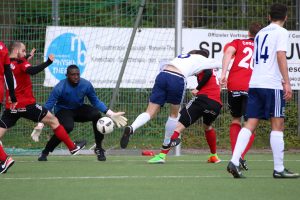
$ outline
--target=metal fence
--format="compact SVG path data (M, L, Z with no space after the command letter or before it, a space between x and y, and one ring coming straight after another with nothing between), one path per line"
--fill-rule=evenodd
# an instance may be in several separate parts
M27 45L27 49L36 48L37 52L32 62L33 64L40 63L43 59L44 51L46 26L53 25L87 27L132 27L138 10L140 0L132 0L128 1L122 0L107 1L103 0L12 0L0 2L0 22L1 40L8 44L15 40L23 41ZM253 21L259 21L267 25L267 11L272 3L279 2L287 5L289 10L289 19L286 25L287 30L299 30L299 15L300 9L299 2L295 0L283 0L279 1L273 0L258 1L236 0L184 0L183 27L188 28L228 29L235 30L247 30L248 25ZM175 0L147 0L140 27L161 28L175 28ZM164 131L164 124L167 118L167 108L163 108L160 115L152 122L140 129L130 143L130 148L158 148L162 140ZM139 113L143 112L147 105L148 97L152 90L143 88L121 89L115 109L126 111L129 122L132 122ZM18 125L8 132L4 140L5 146L28 148L41 148L52 133L48 128L42 138L42 142L37 144L30 141L30 132L35 124L21 119ZM299 147L298 133L300 132L298 127L299 115L299 91L294 91L293 99L287 106L287 121L286 131L293 142L287 143L288 147ZM218 142L219 148L229 148L229 142L228 133L230 117L226 104L227 100L226 93L222 92L224 107L220 116L214 124L218 133ZM184 147L207 148L200 122L187 129ZM51 88L43 87L44 73L32 77L37 102L42 104L46 101ZM87 138L91 146L93 142L93 136L90 124L77 124L72 134L72 138ZM268 146L268 138L269 128L266 122L259 127L257 141L253 146L264 148ZM119 148L119 140L122 130L116 130L113 135L106 136L105 143L106 148ZM102 101L109 105L112 93L112 89L97 89L97 93ZM185 104L191 96L187 92Z

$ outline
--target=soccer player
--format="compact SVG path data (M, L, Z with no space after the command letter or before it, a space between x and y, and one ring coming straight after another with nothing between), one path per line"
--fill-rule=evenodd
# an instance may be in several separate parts
M14 85L13 75L10 66L10 61L8 49L4 43L0 41L0 111L2 107L3 97L4 97L5 83L4 85L5 81L10 91L10 95L9 98L12 103L11 105L13 109L17 103L17 100L15 96ZM5 80L4 78L5 75Z
M20 42L14 42L11 47L10 57L11 59L11 68L13 72L15 81L15 87L16 98L18 99L18 103L14 109L11 108L11 104L8 98L10 92L11 91L7 90L6 95L6 108L1 118L0 123L0 138L2 138L7 130L16 124L16 123L21 117L37 122L42 122L48 124L52 129L54 133L60 140L64 142L70 151L70 153L74 155L78 153L85 145L87 141L81 141L74 143L69 137L63 126L59 124L57 118L53 115L45 108L37 104L35 99L33 95L32 86L30 75L34 75L42 71L53 62L55 56L51 54L46 62L34 67L24 58L26 55L26 48L24 44ZM9 168L14 164L14 160L6 154L2 146L0 146L0 173L6 173Z
M217 156L216 137L216 133L215 129L211 125L215 120L219 114L222 107L222 103L220 97L220 90L221 90L218 79L217 79L215 70L211 69L206 69L197 75L198 85L192 92L193 97L190 101L180 112L180 117L172 136L171 137L172 140L177 139L182 132L200 118L203 117L203 125L207 142L209 145L211 153L208 160L209 163L218 163L222 161ZM164 163L166 158L167 153L171 150L171 146L164 143L160 153L148 161L148 163ZM178 142L176 145L180 143Z
M292 99L292 92L288 72L286 54L289 35L287 30L282 27L284 25L287 19L287 6L280 4L273 4L270 9L269 16L270 24L258 32L254 40L254 67L249 86L249 94L246 114L247 114L248 119L238 136L232 157L227 167L227 171L232 174L234 178L244 178L244 177L239 166L239 160L247 145L252 134L258 125L260 119L270 119L271 123L270 143L273 154L274 167L273 176L275 178L295 178L299 177L299 173L294 173L286 169L283 162L284 158L284 141L283 137L284 125L284 119L285 101Z
M181 102L182 102L186 86L186 78L197 74L206 69L220 68L222 63L212 59L207 58L202 55L208 53L204 50L191 50L188 54L184 54L180 55L168 63L169 64L164 65L162 71L157 75L153 89L151 94L146 112L140 114L130 126L125 127L120 143L121 148L126 148L129 142L130 137L137 129L145 124L157 114L162 106L166 103L170 103L170 111L168 119L165 125L165 135L164 144L167 145L169 144L171 135L172 135L178 121L178 114L180 107Z
M124 112L118 112L116 113L109 109L107 107L103 102L99 100L91 83L87 80L83 78L80 78L80 71L77 65L69 65L67 69L66 79L61 80L53 89L44 107L51 111L54 106L54 112L59 121L66 130L68 134L74 129L74 122L86 122L91 121L93 128L96 145L95 152L99 161L106 161L105 151L102 147L102 142L105 136L97 130L97 122L101 117L100 111L112 118L118 127L127 125L126 124L127 119L123 116ZM47 161L47 156L60 144L60 140L54 134L47 143L44 149L38 158L38 161ZM32 133L32 138L37 142L43 125L39 124ZM84 97L88 98L92 105L84 104Z
M252 58L254 46L254 37L262 27L262 24L255 22L250 24L248 33L249 39L236 39L226 45L222 62L222 71L220 81L220 85L227 86L228 92L228 105L232 118L230 126L230 137L231 147L232 153L235 146L239 131L241 130L241 120L243 116L245 121L248 119L245 115L248 96L249 83L252 72L253 66ZM253 133L247 146L240 159L240 164L244 170L248 170L248 166L244 157L252 145L254 140L255 134ZM234 57L233 63L229 71L228 78L226 81L226 74L228 70L230 62L232 57Z

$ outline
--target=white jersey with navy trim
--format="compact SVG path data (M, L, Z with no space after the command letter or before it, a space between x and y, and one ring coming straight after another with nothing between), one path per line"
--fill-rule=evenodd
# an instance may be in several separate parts
M182 75L187 78L187 77L195 75L206 69L208 69L221 68L222 64L222 63L213 59L210 59L200 55L196 54L182 54L170 61L169 64L172 65L181 71Z
M250 80L249 87L252 88L260 88L279 89L283 90L282 81L282 77L277 60L277 51L287 51L288 37L288 31L282 27L276 24L272 23L271 24L259 31L254 40L254 51L253 55L254 67L252 75Z

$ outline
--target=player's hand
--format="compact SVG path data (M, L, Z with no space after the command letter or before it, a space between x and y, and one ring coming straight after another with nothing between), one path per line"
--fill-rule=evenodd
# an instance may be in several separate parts
M227 81L225 76L221 76L221 78L219 80L221 86L225 88L227 87Z
M195 90L194 88L191 92L193 96L197 96L197 93L200 91L196 89Z
M8 102L10 105L10 110L15 110L16 106L18 103L19 102L12 102L10 97L8 97Z
M30 53L29 55L31 55L26 59L28 60L32 59L35 53L36 50L37 49L33 48Z
M15 109L18 103L19 102L12 102L10 105L10 109L13 110Z
M36 142L37 142L39 141L39 137L41 133L44 126L44 124L40 122L41 123L38 123L36 127L34 129L31 134L31 138Z
M55 58L54 54L50 54L48 58L49 59L53 62Z
M109 109L106 114L109 117L114 121L117 126L117 127L121 128L119 127L123 127L127 125L127 118L123 116L126 113L124 112L114 112Z
M286 101L288 101L292 99L292 91L291 86L289 82L287 83L284 82L282 83L283 87L283 96Z

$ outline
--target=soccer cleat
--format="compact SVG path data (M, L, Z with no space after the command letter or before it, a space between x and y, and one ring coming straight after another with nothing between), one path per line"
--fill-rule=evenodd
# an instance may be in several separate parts
M239 165L242 170L246 170L247 171L249 169L247 163L245 159L244 161L241 157L239 160Z
M0 174L6 173L9 168L14 164L14 160L10 157L9 158L8 156L4 162L0 162Z
M50 154L41 152L38 157L38 161L47 161L47 156Z
M218 163L222 161L219 159L217 154L210 154L210 155L207 161L209 163Z
M180 144L181 140L180 138L174 138L176 139L171 139L170 142L167 147L169 148L174 147Z
M273 177L276 178L299 178L299 173L295 173L291 171L287 170L289 169L285 169L281 172L279 172L275 170L273 172Z
M234 178L245 178L245 175L244 177L239 166L236 166L230 161L227 167L227 171L232 174Z
M127 146L128 145L130 136L133 134L133 130L131 126L127 126L127 128L126 126L123 132L122 139L121 137L120 144L121 148L125 149Z
M101 148L95 148L94 151L97 156L98 161L106 161L105 150Z
M165 163L166 155L167 154L161 153L159 154L154 156L152 159L148 160L148 163L153 164L161 164Z
M79 151L85 147L86 143L86 142L84 139L83 141L79 141L74 143L76 147L74 148L76 149L74 149L69 152L73 155L77 155Z

